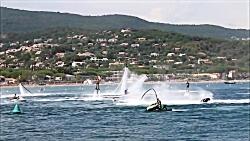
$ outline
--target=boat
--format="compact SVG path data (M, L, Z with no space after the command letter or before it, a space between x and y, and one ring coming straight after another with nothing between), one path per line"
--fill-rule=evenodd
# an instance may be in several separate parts
M236 84L236 82L234 81L225 81L224 84Z
M22 97L20 95L18 99L16 99L10 98L10 101L15 102L25 102L27 100Z

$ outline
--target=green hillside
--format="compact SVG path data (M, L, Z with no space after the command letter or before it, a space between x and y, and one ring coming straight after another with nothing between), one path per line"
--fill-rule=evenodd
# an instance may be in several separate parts
M49 28L64 27L77 28L81 28L87 30L101 30L114 29L127 28L127 27L135 29L157 29L162 31L175 32L193 36L209 37L216 38L221 38L228 39L234 36L238 38L245 38L249 37L249 30L241 29L230 29L218 26L210 25L174 25L170 24L158 23L149 22L139 18L131 16L121 15L115 15L93 16L83 16L74 14L53 12L40 12L20 10L1 7L1 22L2 32L29 32L47 29Z

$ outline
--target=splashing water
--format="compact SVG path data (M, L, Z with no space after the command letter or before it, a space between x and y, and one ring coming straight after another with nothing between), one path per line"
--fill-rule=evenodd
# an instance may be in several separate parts
M118 85L118 86L114 92L115 94L119 93L117 94L125 94L125 90L128 90L128 88L127 84L129 72L130 72L128 68L126 67L125 66L122 78L119 84Z
M160 85L151 86L156 90L158 96L162 102L162 104L178 105L187 104L202 104L201 100L205 98L210 98L212 101L213 97L213 93L210 92L205 90L198 87L193 87L191 91L186 91L186 89L184 89L177 85L170 85L170 83L162 82L161 81ZM129 93L120 97L117 103L119 105L148 105L153 103L156 102L156 98L152 92L148 94L142 99L141 98L142 94L148 89L143 88L144 81L148 78L144 75L140 76L139 76L138 80L130 87L129 88Z
M27 95L31 94L30 90L29 92L20 82L19 86L20 94L23 95Z

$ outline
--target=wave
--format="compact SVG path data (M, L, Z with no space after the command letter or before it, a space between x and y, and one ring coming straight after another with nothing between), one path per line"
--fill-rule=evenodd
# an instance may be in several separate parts
M55 93L40 93L24 94L16 94L23 97L44 97L49 96L64 95L82 95L87 96L91 96L94 94L88 93L89 94L84 94L80 92L76 93L62 92L58 93L59 92ZM1 95L0 99L1 97L1 99L10 98L14 96L14 94L3 94L5 95Z
M31 94L19 94L20 96L25 97L34 97L38 96L38 97L51 95L54 93L33 93ZM14 96L14 94L4 94L6 95L1 95L1 99L8 98L10 98Z
M250 95L250 92L244 92L246 93L243 92L241 93L237 93L237 94Z
M92 96L78 97L71 97L55 98L51 98L35 99L31 100L31 101L46 102L53 102L68 101L98 101L109 100L107 99L106 99L100 96L94 96L90 95Z
M162 104L169 105L186 105L203 104L239 104L250 103L250 99L210 99L212 100L206 103L200 101L192 100L186 100L184 99L182 100L162 101ZM117 105L132 106L147 106L153 103L154 102L144 101L130 100L129 102L127 101L119 101L115 104Z
M218 99L216 100L212 100L212 104L213 103L225 104L223 103L228 104L237 104L240 103L238 104L246 103L250 103L250 99L228 99L224 100L222 99Z
M172 109L173 112L184 112L190 110L188 109Z

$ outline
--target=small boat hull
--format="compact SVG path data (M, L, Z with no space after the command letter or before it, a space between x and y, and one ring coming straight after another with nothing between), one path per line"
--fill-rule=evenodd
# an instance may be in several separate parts
M15 102L25 102L27 100L22 97L19 97L19 99L10 99L10 101Z
M225 81L224 84L236 84L236 82L231 82Z
M147 107L146 111L151 112L155 112L168 111L172 111L172 109L171 108L167 108L167 106L165 105L161 105L160 107L157 105L151 105Z

